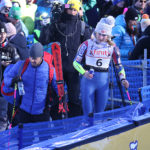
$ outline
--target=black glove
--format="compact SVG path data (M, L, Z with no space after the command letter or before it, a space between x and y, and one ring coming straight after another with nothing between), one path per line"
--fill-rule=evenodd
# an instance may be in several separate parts
M21 81L20 76L17 76L13 78L11 83L11 87L14 87L15 83L19 83L17 82Z

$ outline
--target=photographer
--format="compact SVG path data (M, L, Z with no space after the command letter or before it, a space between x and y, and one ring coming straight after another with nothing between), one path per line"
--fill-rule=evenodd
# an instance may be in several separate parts
M44 45L48 44L51 42L59 42L61 45L62 62L63 70L64 80L67 85L69 102L68 101L69 112L68 116L71 117L77 116L82 114L81 107L81 103L79 99L80 85L80 81L79 74L73 67L73 60L77 52L79 45L85 40L90 38L92 32L89 27L85 25L83 36L81 33L82 33L82 23L79 17L79 12L81 8L81 4L79 0L69 0L67 4L68 8L65 8L60 17L55 23L55 21L42 30L41 33L39 40Z
M8 22L5 26L4 23L0 22L0 84L1 86L1 82L3 74L4 71L7 66L13 63L13 64L17 62L20 58L20 57L17 52L17 49L13 46L10 44L10 42L7 37L8 33L7 29L6 28L7 24L8 26ZM6 129L7 123L7 103L2 97L0 93L0 131L2 131ZM16 30L14 30L14 35L16 32ZM12 28L9 30L12 31ZM14 29L16 29L15 26Z

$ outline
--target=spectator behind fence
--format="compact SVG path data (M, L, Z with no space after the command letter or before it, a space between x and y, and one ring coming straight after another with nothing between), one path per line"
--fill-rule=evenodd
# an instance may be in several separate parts
M24 23L22 22L21 17L21 7L18 7L12 6L9 12L9 18L7 19L11 20L9 21L13 23L16 28L18 34L19 32L20 34L20 32L27 37L28 35L28 30Z
M0 22L0 87L1 85L1 84L3 73L6 67L11 64L13 63L13 64L17 62L20 58L19 54L18 53L16 48L10 44L8 39L7 36L7 32L8 32L4 23ZM7 125L7 103L2 97L0 93L0 131L2 131L6 129ZM13 31L13 33L8 33L10 38L12 36L17 32L15 31ZM15 27L14 28L15 30Z
M108 9L107 13L106 11L106 16L112 16L116 18L117 16L123 13L124 9L126 6L126 0L114 0L113 3L113 5L109 8L111 9Z
M144 13L149 15L150 17L150 1L148 1L147 0L146 5L144 9Z
M86 0L81 1L83 2L83 11L84 13L83 18L86 23L94 28L95 28L96 25L99 20L99 11L97 5L96 0L87 0L89 1Z
M25 93L22 96L20 102L19 110L17 113L16 120L17 120L16 124L21 123L37 122L44 121L48 121L49 119L49 113L47 105L49 100L47 97L48 86L49 84L56 90L57 90L56 79L54 71L54 69L52 66L50 67L48 63L44 60L43 56L45 56L45 54L43 50L43 46L39 43L34 43L30 49L30 54L29 58L25 61L20 61L15 64L11 69L4 74L4 84L8 87L14 87L14 84L19 82L20 80L23 84ZM18 74L20 68L23 69L25 64L26 66L27 64L25 71L21 77Z
M125 73L124 69L121 63L119 50L111 40L110 40L112 28L114 24L115 20L112 16L108 16L107 18L102 18L98 24L97 25L94 32L94 38L88 40L81 44L81 45L78 50L78 52L73 63L75 69L79 71L83 76L81 80L81 92L82 104L84 115L88 116L90 114L94 112L103 112L107 104L109 87L108 70L111 58L114 62L117 69L118 70L121 83L127 88L128 88L129 84L127 80L126 81ZM90 69L93 69L94 73L90 73Z
M6 26L9 24L9 27L10 27L11 22L10 25L8 22L6 25L4 23L0 22L0 32L1 36L0 43L1 44L0 51L0 59L2 67L1 69L2 73L6 67L10 64L13 63L13 64L17 62L20 58L19 54L18 53L16 48L10 44L10 43L7 37L7 31ZM9 36L9 38L15 34L16 34L16 31L15 26L14 28L10 28L12 29L11 32L13 33L8 32ZM13 30L15 31L12 31Z
M26 26L29 32L29 34L32 34L34 30L34 25L35 17L35 13L37 9L37 5L33 3L33 0L27 0L26 7L23 9L22 14L21 20L22 18L22 20Z
M148 0L134 0L132 6L130 6L136 10L138 14L138 19L139 17L137 26L138 28L138 34L137 39L139 39L142 35L142 33L140 23L142 16L144 12L146 5L146 1Z
M10 0L1 0L0 3L0 21L5 22L5 23L9 22L8 17L9 12L11 7L12 7L12 4Z
M146 4L146 1L148 0L134 0L132 6L131 7L135 8L140 18L141 18L142 18L142 14L143 15ZM140 19L140 20L141 20L142 19Z
M136 43L137 33L138 33L137 26L138 15L137 11L133 8L129 8L125 14L119 15L120 16L116 17L115 26L112 31L113 36L114 36L113 40L120 50L121 58L123 60L128 60L129 53L133 50Z
M132 51L130 56L129 59L130 60L143 59L144 57L144 49L147 49L147 58L150 58L150 51L149 53L150 49L150 20L148 14L143 14L141 22L141 27L143 34L142 36L138 41L135 46L134 50Z
M103 18L104 16L105 18L106 13L110 8L112 5L112 0L95 0L97 1L97 5L99 10L99 19Z
M77 0L69 0L67 4L70 4L71 8L65 9L61 16L60 21L53 23L48 26L48 28L42 30L41 32L40 39L41 43L45 45L50 43L51 42L59 42L61 45L62 62L63 68L63 72L64 80L67 85L69 103L68 101L69 112L68 116L71 117L77 116L82 114L81 111L81 104L79 98L80 84L80 80L79 73L74 69L72 64L78 48L82 41L86 40L86 39L90 38L91 34L91 31L88 26L82 26L81 20L79 18L78 13L80 9L81 5L81 3Z
M20 32L21 33L16 33L16 29L14 25L10 22L5 24L7 31L7 37L9 41L10 44L16 48L21 60L24 60L29 57L29 51L27 47L27 41L25 36Z

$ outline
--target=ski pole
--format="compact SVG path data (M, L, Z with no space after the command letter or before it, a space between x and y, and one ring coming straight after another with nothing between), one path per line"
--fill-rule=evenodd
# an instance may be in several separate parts
M115 72L116 82L117 80L117 85L118 85L121 96L122 102L124 107L125 106L126 106L124 95L122 85L121 83L118 75L115 67L115 65L112 61L114 72Z
M8 130L9 128L9 136L12 134L11 133L12 123L15 112L15 108L16 98L17 87L17 83L15 83L14 90L14 103L12 113L10 124ZM8 141L8 150L9 150L10 146L10 137L9 137Z
M126 93L130 102L130 105L132 105L132 102L130 97L129 92L127 88L125 88Z

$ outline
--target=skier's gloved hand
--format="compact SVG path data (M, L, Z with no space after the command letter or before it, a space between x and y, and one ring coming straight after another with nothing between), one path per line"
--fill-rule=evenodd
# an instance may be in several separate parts
M122 79L124 80L121 80L122 85L127 89L129 88L129 83L126 79Z
M84 76L84 77L88 79L92 79L93 78L93 74L90 74L89 71L85 71Z
M14 87L15 83L19 83L17 82L21 81L20 76L17 76L13 78L11 83L11 87Z

